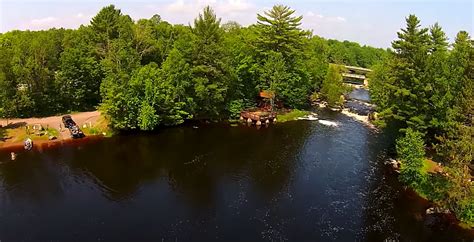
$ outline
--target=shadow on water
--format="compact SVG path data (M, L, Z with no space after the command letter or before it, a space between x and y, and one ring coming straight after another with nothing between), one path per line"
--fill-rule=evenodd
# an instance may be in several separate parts
M413 220L412 201L404 197L392 174L385 174L382 163L391 149L387 138L338 113L322 112L319 118L336 121L339 127L326 126L316 122L290 122L259 129L252 127L230 127L216 124L164 129L152 134L127 135L81 143L67 143L48 149L19 153L17 161L0 165L0 240L104 240L108 241L131 240L320 240L344 240L429 239L450 235L456 230L449 228L445 231L408 229L406 223L415 223L414 228L425 228L423 221ZM0 159L8 158L8 153L0 151ZM454 238L465 238L464 234Z
M304 130L281 127L270 129L257 130L253 128L225 128L217 126L200 129L194 129L189 127L165 130L159 134L117 137L84 145L78 148L66 147L61 150L62 161L69 165L73 171L87 176L101 187L108 198L112 200L120 200L132 197L143 184L159 179L166 179L171 188L199 203L206 204L213 200L212 196L215 192L215 187L219 180L226 176L248 176L262 193L277 193L287 182L293 167L291 156L298 152L298 139L304 140ZM298 135L287 135L288 131ZM273 139L277 139L282 142L275 143Z

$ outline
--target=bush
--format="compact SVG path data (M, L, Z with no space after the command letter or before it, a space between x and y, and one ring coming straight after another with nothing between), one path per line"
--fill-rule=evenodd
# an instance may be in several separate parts
M338 107L342 105L344 100L341 96L348 90L343 83L343 78L341 74L342 68L340 65L331 64L328 69L327 74L325 78L322 83L321 93L321 97L326 101L330 107Z
M229 117L232 119L237 119L240 117L240 113L245 107L244 101L240 99L239 100L235 100L231 101L228 105Z
M456 207L454 211L457 217L458 218L465 223L472 227L474 227L474 197L471 196L457 202Z
M420 189L426 178L426 174L422 171L423 165L423 161L425 157L424 142L421 133L408 128L404 137L397 139L396 146L397 153L399 158L401 162L400 179L401 181L417 190Z

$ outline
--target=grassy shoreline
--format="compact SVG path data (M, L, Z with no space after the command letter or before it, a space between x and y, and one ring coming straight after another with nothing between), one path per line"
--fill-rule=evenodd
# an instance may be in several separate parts
M307 116L308 115L312 113L309 111L294 109L290 111L285 113L278 113L277 117L277 121L281 123L287 122L290 121L294 121L301 117Z

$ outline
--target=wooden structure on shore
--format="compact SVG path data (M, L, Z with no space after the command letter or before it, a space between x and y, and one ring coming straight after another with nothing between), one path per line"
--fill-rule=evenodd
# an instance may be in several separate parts
M254 123L258 126L264 124L268 124L271 122L276 122L276 118L277 114L274 111L275 102L274 104L275 92L268 90L263 90L259 92L258 101L258 108L254 108L245 110L240 113L240 121L246 121L249 125Z
M240 120L245 121L248 123L254 123L257 125L267 124L271 122L276 122L276 112L269 111L253 110L245 110L247 111L242 111L240 116Z

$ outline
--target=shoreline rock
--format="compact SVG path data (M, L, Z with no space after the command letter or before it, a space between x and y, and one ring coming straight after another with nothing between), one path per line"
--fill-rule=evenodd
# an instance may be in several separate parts
M368 115L359 115L355 113L352 113L349 109L345 108L341 111L341 113L358 121L365 124L366 125L370 128L376 130L378 130L377 127L370 122Z
M426 209L425 213L428 215L433 214L451 214L451 211L449 209L435 206L436 207L431 207L427 209Z
M390 158L383 163L386 165L390 165L393 169L395 172L400 173L400 170L401 162L395 159L391 158Z

